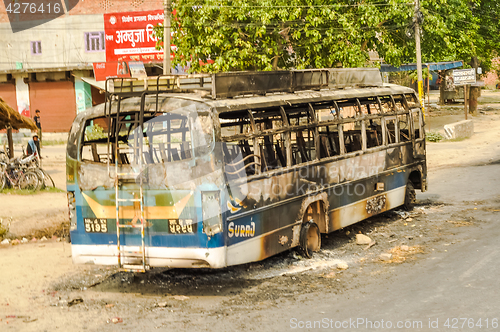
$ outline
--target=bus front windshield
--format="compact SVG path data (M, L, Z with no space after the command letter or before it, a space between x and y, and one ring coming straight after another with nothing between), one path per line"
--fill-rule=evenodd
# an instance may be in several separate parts
M209 107L202 103L171 98L161 106L159 113L145 111L143 128L138 126L138 112L132 112L125 106L121 112L119 121L115 115L109 118L101 117L86 120L81 152L81 160L104 163L108 161L115 162L115 152L108 149L107 143L108 131L113 144L118 137L118 147L117 159L118 164L126 165L169 163L188 160L208 154L213 147L214 136L213 131L213 123ZM137 148L142 145L142 149Z

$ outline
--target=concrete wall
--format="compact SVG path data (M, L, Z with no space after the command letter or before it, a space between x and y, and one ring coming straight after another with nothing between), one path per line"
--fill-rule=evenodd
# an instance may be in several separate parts
M9 23L1 23L0 46L0 72L21 70L18 64L22 64L22 70L35 71L39 69L56 68L63 71L65 67L91 66L92 62L106 62L105 51L95 52L85 52L84 32L104 31L103 15L81 15L75 16L67 15L34 28L14 33L10 29ZM31 41L41 41L41 54L31 54Z
M449 124L444 126L445 136L448 139L467 138L472 136L474 132L474 128L473 121L471 120L464 120L455 123Z

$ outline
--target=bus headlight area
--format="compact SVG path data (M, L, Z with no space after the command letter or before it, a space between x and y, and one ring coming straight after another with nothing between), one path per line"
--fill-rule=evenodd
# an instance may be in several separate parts
M69 191L67 192L68 206L70 225L70 231L73 231L77 229L76 205L76 204L74 191Z
M203 191L201 195L202 197L203 232L209 237L211 237L216 234L222 232L222 221L220 199L220 193L217 191Z

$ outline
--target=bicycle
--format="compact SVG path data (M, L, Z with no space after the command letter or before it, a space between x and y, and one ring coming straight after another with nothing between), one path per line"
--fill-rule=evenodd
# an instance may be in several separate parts
M18 188L22 190L35 191L40 187L40 181L39 177L35 172L27 170L28 171L23 171L18 163L14 162L8 163L0 162L0 167L1 171L0 176L0 192L4 189L8 182L10 186Z
M19 158L19 163L24 166L27 170L35 172L39 177L41 184L41 189L44 189L46 187L50 187L55 188L55 183L52 178L44 169L40 167L40 161L37 153L29 155L24 155L20 160Z

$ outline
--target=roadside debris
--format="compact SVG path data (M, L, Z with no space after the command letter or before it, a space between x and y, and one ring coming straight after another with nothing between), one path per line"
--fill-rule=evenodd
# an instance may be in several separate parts
M120 323L124 322L123 321L123 319L119 317L115 317L110 320L108 320L108 324L110 322L115 324Z
M363 249L363 250L367 250L372 247L372 246L376 244L376 242L377 241L373 240L364 248Z
M382 261L388 261L392 259L392 254L388 253L381 253L383 254L379 254L381 255L379 256Z
M338 267L336 268L340 270L344 270L348 269L348 264L344 262L339 262L336 267Z
M390 263L401 263L405 261L410 258L410 256L415 254L424 252L423 247L418 245L412 246L403 245L401 246L397 246L391 249L389 253L382 253L379 257L382 261ZM391 256L389 259L389 255Z
M181 295L177 296L173 296L174 299L177 300L183 301L189 299L189 297Z
M170 305L166 302L159 302L158 304L157 302L157 307L158 307L162 308L172 306Z
M469 221L454 221L450 220L446 222L451 223L455 225L455 227L471 226L473 223Z
M331 272L327 274L323 274L322 277L327 279L336 278L336 273L332 271L333 272Z
M393 212L397 214L403 219L406 219L411 215L407 212L402 211L397 210L393 211Z
M67 303L68 307L70 307L74 305L79 304L84 302L82 298L80 297L74 299Z
M1 241L0 244L3 245L7 245L9 244L14 245L30 243L41 242L45 242L49 240L44 236L42 238L38 239L34 237L30 240L29 240L25 237L24 236L21 240L17 239L13 239L13 240L7 238ZM61 238L56 236L54 236L50 239L57 242L61 242Z
M372 241L373 240L369 237L363 234L356 234L356 243L359 245L367 245L371 243Z

